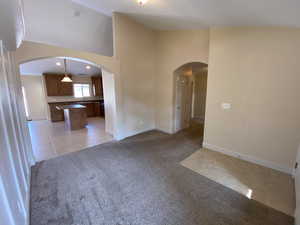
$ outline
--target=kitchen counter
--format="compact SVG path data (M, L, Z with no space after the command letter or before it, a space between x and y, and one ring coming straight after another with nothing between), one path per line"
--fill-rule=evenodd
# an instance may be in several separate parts
M85 107L87 107L86 108L87 117L105 117L104 102L103 100L90 100L82 101L78 100L80 101L69 101L53 102L49 102L48 104L50 113L50 117L52 122L64 121L64 115L62 106L63 107L69 107L75 105L81 105Z
M74 100L70 101L58 101L48 102L48 104L52 104L67 103L75 103L73 102L80 103L90 103L101 102L105 101L103 99L99 99L97 100L76 100L72 101Z
M86 106L85 106L78 104L70 104L72 105L68 105L56 106L56 108L60 110L71 109L82 109L82 108L86 109Z

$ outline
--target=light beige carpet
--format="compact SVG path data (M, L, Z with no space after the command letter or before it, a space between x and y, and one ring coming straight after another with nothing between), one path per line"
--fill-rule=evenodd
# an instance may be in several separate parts
M208 178L234 190L246 196L250 199L253 199L268 206L292 216L294 215L295 205L294 183L293 179L290 175L267 168L232 157L206 149L200 149L181 162L182 165Z

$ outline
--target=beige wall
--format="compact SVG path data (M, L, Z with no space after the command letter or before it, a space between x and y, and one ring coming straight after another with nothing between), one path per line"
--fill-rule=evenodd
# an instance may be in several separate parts
M300 68L299 64L300 54L300 29L276 28L216 28L210 30L210 51L208 75L208 89L204 141L208 147L238 155L253 161L288 172L293 168L297 149L300 142L300 106L299 102L300 96ZM224 102L233 104L230 110L223 110L220 104Z
M155 54L157 51L155 40L155 32L152 30L147 28L122 14L116 13L113 18L114 26L115 56L120 62L121 85L120 89L122 90L122 101L121 106L124 110L123 119L125 125L128 129L126 134L129 136L145 131L150 130L155 128L154 115L155 110L154 103L154 77L156 72L155 59Z
M44 90L42 78L41 76L37 76L25 75L26 76L21 76L21 81L26 93L26 97L28 105L28 107L29 119L36 120L45 120L47 117L47 111L46 98Z
M163 131L171 133L174 131L174 71L184 64L191 62L199 62L208 63L209 35L209 31L207 28L202 30L167 31L157 31L157 67L155 87L155 95L156 109L155 116L156 128Z
M204 120L205 116L206 97L207 89L207 69L202 69L202 70L198 72L193 75L194 83L193 102L193 110L192 114L194 118L198 118Z

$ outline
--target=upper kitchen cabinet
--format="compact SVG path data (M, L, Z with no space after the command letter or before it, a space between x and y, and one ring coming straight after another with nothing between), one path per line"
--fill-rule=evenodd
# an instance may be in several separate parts
M100 76L93 76L91 77L92 81L92 87L94 96L98 96L103 97L103 90L102 77Z
M47 93L48 96L73 96L73 85L72 83L62 82L60 81L63 79L64 75L50 74L44 74L45 82ZM70 78L73 76L69 75Z

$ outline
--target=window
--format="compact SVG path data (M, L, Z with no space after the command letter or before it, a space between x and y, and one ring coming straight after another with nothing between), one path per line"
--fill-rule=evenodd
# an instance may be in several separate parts
M73 84L74 93L74 97L79 98L84 97L88 97L92 96L90 94L90 84Z

